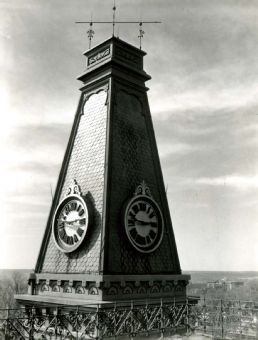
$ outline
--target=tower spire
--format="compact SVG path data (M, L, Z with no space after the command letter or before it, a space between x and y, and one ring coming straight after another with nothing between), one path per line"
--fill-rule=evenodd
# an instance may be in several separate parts
M145 52L116 37L112 37L84 53L86 60L86 68L77 79L83 83L77 110L61 169L35 271L30 277L30 294L19 295L16 299L25 305L62 306L84 306L86 310L93 311L100 306L101 310L110 310L110 303L123 302L118 309L130 308L131 301L136 299L140 306L147 298L154 306L158 298L163 299L167 304L173 300L178 304L186 300L186 287L190 276L182 275L173 230L151 117L145 82L151 78L144 70L143 59ZM91 20L88 34L91 43L93 21ZM104 339L104 327L100 334L99 339Z

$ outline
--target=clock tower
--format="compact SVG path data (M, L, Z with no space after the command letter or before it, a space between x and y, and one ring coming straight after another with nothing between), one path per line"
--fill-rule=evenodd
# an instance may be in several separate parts
M29 294L17 296L18 301L26 305L37 303L52 305L84 305L95 302L100 303L137 300L173 299L177 302L185 300L189 275L182 276L170 215L148 102L145 82L151 78L143 69L143 59L145 52L113 36L109 39L84 53L86 60L85 70L78 78L82 83L80 99L58 180L57 186L35 270L29 277Z

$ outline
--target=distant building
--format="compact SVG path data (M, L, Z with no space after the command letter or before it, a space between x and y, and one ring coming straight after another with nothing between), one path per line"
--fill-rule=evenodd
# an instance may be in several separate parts
M207 288L215 289L220 288L225 288L227 290L231 290L235 288L243 287L244 285L244 281L231 281L219 280L215 280L217 281L209 282L207 284Z
M207 288L211 288L213 289L218 288L222 288L224 284L224 281L215 280L217 281L209 282L207 284Z
M237 288L245 286L244 285L244 281L233 281L229 282L226 282L227 286L227 290L232 290L233 288Z
M200 292L207 289L206 287L206 283L189 283L187 291L189 292L187 293L191 295L198 294L196 295L200 294Z

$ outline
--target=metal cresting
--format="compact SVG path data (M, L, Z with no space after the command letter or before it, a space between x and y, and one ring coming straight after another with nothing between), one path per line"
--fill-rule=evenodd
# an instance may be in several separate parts
M251 302L216 300L201 300L197 305L191 304L191 299L180 304L159 302L159 304L143 304L139 306L139 302L132 302L130 306L121 304L106 304L104 309L96 305L81 307L66 307L48 308L44 307L1 310L0 328L3 339L100 339L127 336L133 337L157 334L157 339L161 336L168 337L174 334L202 334L207 335L214 339L258 339L258 306Z

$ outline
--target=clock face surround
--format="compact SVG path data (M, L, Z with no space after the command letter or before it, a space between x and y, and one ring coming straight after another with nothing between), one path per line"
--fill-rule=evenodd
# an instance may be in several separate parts
M61 201L56 210L53 221L52 230L53 235L56 245L62 252L69 253L77 249L81 244L85 238L89 222L89 214L88 209L86 203L82 197L78 195L74 194L67 197Z
M151 197L144 195L139 195L134 197L127 203L124 215L124 223L126 234L130 242L134 248L143 253L150 253L157 249L160 244L162 240L164 226L162 214L158 205Z

